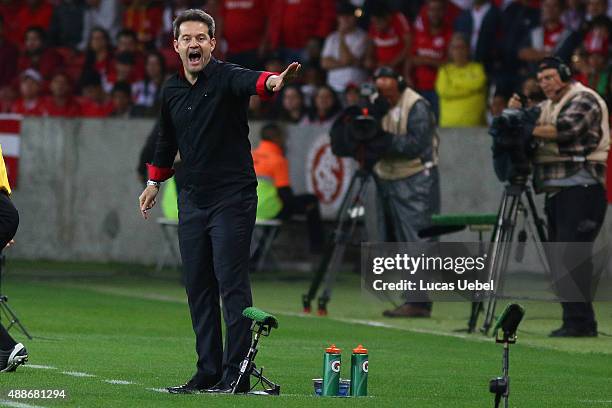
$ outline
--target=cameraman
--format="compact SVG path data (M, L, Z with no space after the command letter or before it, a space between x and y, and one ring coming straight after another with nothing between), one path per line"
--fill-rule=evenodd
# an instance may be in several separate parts
M438 141L434 114L428 102L405 84L403 78L388 67L381 67L374 74L376 86L379 96L375 103L384 113L380 121L387 146L382 156L374 165L373 170L383 203L383 208L378 215L381 234L386 241L405 242L419 241L418 231L428 226L432 215L439 212L440 206L439 176L437 167L438 157L437 151ZM428 301L416 303L408 302L393 310L386 310L383 314L388 317L430 317L432 304Z
M586 302L562 302L563 316L563 326L550 333L550 337L597 337L597 327L590 295L593 276L593 266L590 260L593 243L599 232L606 212L605 177L610 134L607 107L602 98L594 91L572 80L570 68L557 57L546 57L538 65L537 80L547 99L539 105L541 112L532 134L539 143L534 155L534 184L537 192L546 192L545 207L548 223L548 241L553 242L586 242L592 244L583 249L581 259L587 260L570 273L571 280L582 292ZM522 108L519 95L514 95L509 102L509 108Z

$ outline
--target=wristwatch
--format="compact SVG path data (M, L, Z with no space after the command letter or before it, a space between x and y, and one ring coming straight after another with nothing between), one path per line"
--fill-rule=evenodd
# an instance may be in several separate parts
M146 184L148 186L153 186L159 189L161 184L162 183L152 180L148 180Z

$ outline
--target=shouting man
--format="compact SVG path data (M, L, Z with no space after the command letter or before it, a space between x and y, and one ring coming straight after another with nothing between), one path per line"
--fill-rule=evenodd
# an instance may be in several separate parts
M252 305L251 289L248 274L249 247L257 208L256 180L248 137L247 109L250 95L268 97L281 90L286 82L297 74L300 65L294 61L281 75L254 71L217 60L210 55L216 46L214 19L201 10L191 9L180 13L173 23L174 47L182 60L183 70L168 79L163 88L159 135L153 162L148 168L149 176L147 186L139 198L141 214L146 219L159 190L159 184L173 175L172 165L178 150L185 174L185 181L178 198L179 214L178 234L188 299L194 331L196 335L197 372L186 384L168 388L169 393L230 392L238 375L239 365L247 353L250 345L250 322L242 316L243 309ZM222 300L226 329L225 348L222 344L219 296ZM240 392L248 392L249 384L247 379L236 388Z

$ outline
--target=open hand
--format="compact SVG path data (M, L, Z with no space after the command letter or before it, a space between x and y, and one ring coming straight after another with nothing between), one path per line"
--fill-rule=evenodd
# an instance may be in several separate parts
M288 83L298 77L298 73L302 65L297 62L293 62L279 75L270 77L268 81L269 89L273 92L279 92L283 88L286 83Z

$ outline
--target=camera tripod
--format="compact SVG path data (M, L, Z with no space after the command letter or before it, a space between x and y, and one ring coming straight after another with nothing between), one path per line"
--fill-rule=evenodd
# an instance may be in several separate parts
M315 297L322 283L324 283L324 289L318 300L318 315L327 315L327 304L330 299L340 265L343 259L346 248L351 241L358 223L362 220L365 214L364 200L367 192L367 187L373 178L372 173L360 167L355 173L350 182L349 187L340 207L337 217L336 226L331 244L327 246L307 293L302 296L303 307L305 313L310 313L312 301Z
M2 273L5 262L5 257L2 253L0 256L0 320L1 320L3 313L9 322L9 324L5 327L7 331L11 329L15 325L28 339L32 340L32 337L27 330L20 321L16 314L10 307L8 304L8 297L2 294L2 288L1 284L2 280Z
M485 300L473 302L468 327L468 332L473 332L476 326L479 313L484 310L484 320L480 330L483 334L487 334L493 323L498 294L503 290L503 279L508 265L510 250L518 215L521 211L526 218L530 211L539 241L543 243L547 241L544 221L539 215L536 207L531 188L527 185L527 176L515 176L505 187L498 213L497 218L491 241L491 246L488 252L487 281L494 281L493 293ZM526 196L528 208L524 207L523 196ZM521 237L522 241L527 237Z

